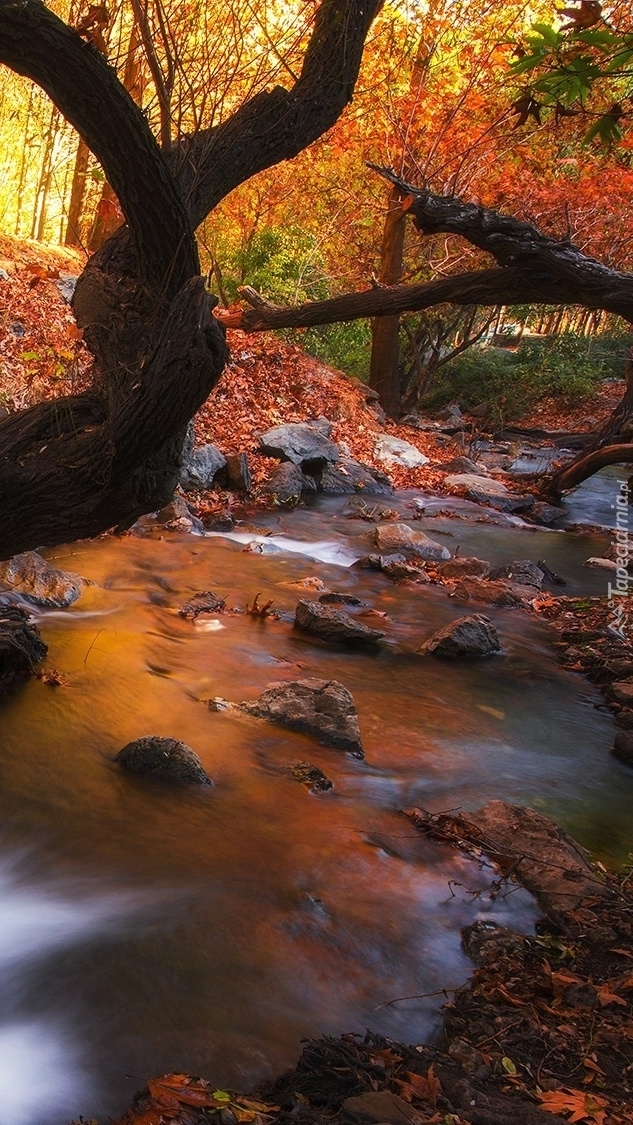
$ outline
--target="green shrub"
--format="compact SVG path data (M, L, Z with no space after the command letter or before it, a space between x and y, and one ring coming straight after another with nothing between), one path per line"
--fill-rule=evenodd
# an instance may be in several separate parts
M325 325L308 329L300 334L295 332L285 334L287 338L299 343L306 352L341 370L347 374L366 380L368 376L371 348L371 329L368 319L350 322Z
M537 339L525 338L516 350L477 345L440 368L437 385L424 401L424 409L436 409L457 398L466 409L487 401L500 422L516 420L540 399L550 396L579 400L593 393L605 378L623 378L626 353L633 343L633 337L583 337L564 335Z

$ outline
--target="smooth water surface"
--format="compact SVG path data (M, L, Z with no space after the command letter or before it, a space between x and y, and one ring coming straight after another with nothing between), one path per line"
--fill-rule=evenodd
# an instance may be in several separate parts
M434 1034L443 997L425 995L466 981L472 968L460 948L459 928L482 916L527 929L538 914L528 894L517 890L492 902L487 893L492 873L442 845L417 838L399 810L414 804L436 810L474 807L493 797L530 804L555 818L603 860L619 863L630 849L631 772L610 756L613 726L587 682L554 666L546 626L518 610L487 610L503 637L503 655L478 664L448 665L414 652L435 629L470 609L434 587L402 587L349 564L371 549L372 524L345 515L341 499L312 509L259 515L260 544L275 543L278 554L244 550L256 533L202 537L166 533L164 538L109 538L48 552L58 566L80 572L95 583L70 610L38 613L49 652L46 664L68 675L66 688L33 680L3 705L0 789L0 968L3 1002L0 1018L0 1125L59 1125L73 1117L119 1114L148 1076L173 1068L203 1074L221 1085L246 1087L294 1062L302 1037L371 1028L413 1043ZM254 699L269 682L311 675L340 680L352 691L359 711L365 762L241 714L210 712L206 698ZM578 590L604 578L582 567L586 542L561 533L479 525L429 514L415 524L451 547L498 561L542 556ZM296 583L316 575L331 589L355 593L386 618L362 618L386 631L376 653L329 648L292 630L296 601L314 595ZM183 788L125 773L112 760L125 742L145 734L177 736L193 746L215 783L212 789ZM232 611L192 622L178 616L178 606L203 589L225 596L228 610L272 598L282 617L263 620ZM331 792L313 796L288 774L298 761L314 762L335 782ZM404 495L401 511L413 513L416 497Z

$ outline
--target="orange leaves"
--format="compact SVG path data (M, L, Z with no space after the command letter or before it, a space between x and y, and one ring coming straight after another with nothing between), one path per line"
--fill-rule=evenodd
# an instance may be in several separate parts
M75 25L74 30L83 38L103 54L107 55L107 45L103 34L109 23L110 18L107 6L103 4L91 4L85 16Z
M111 1125L197 1125L202 1120L212 1120L213 1114L220 1110L230 1108L232 1114L240 1125L256 1122L262 1123L267 1116L278 1111L279 1107L258 1102L251 1099L238 1097L234 1100L228 1092L214 1088L211 1084L203 1079L173 1073L148 1081L147 1094L142 1094L132 1109L127 1112L119 1122L112 1122ZM211 1112L201 1117L199 1110Z
M104 220L123 220L124 216L119 204L114 200L105 197L101 197L97 205L96 210L99 217Z
M553 1113L569 1115L568 1119L571 1125L581 1122L594 1122L598 1125L604 1125L607 1101L595 1095L595 1094L563 1087L559 1090L540 1093L538 1097L543 1109Z
M433 1106L437 1105L437 1100L442 1091L441 1083L435 1073L433 1064L431 1064L425 1077L412 1072L405 1072L406 1081L395 1079L400 1096L410 1103L414 1098L419 1099Z

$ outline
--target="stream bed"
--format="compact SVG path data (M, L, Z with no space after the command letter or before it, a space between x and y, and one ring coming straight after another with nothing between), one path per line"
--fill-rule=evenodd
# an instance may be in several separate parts
M490 896L492 873L445 846L416 836L399 810L417 804L433 811L475 807L494 797L530 805L553 818L604 862L619 865L630 851L633 772L610 755L614 727L590 683L555 666L546 624L517 609L485 609L502 636L503 654L485 662L449 665L414 652L438 627L478 606L454 603L440 587L395 585L378 573L350 566L371 549L371 525L337 498L292 511L258 512L247 531L229 534L108 537L46 552L55 564L95 582L69 610L34 613L50 650L46 663L69 677L65 688L32 680L3 704L0 773L0 1125L62 1125L73 1117L118 1116L150 1075L178 1069L242 1090L294 1063L303 1037L372 1029L408 1042L427 1040L439 1028L442 990L464 984L473 968L460 947L460 928L481 917L529 931L539 911L525 891ZM543 559L570 583L563 593L605 593L606 574L583 566L586 557L604 553L609 538L527 529L511 518L494 526L446 516L447 502L402 492L391 502L406 518L425 509L416 526L461 555L476 554L498 565L519 558ZM241 714L210 712L205 699L253 700L270 682L307 676L337 679L352 691L358 711L366 761ZM313 575L333 590L355 594L387 618L362 618L387 634L376 653L329 647L292 629L296 602L316 595L297 584ZM215 785L209 790L187 789L126 773L112 761L124 743L148 733L181 738L194 748ZM178 616L178 606L203 589L225 597L228 612L193 622ZM335 784L329 793L312 795L288 773L299 760L317 764ZM259 594L282 614L265 620L239 612Z

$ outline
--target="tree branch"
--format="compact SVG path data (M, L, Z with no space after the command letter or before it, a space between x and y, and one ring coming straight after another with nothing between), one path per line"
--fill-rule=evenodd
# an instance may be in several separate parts
M35 81L49 96L64 116L76 129L99 160L119 199L132 233L140 278L165 298L173 297L184 282L199 271L197 252L188 214L171 173L142 114L103 57L38 0L0 0L0 62Z
M613 270L587 255L567 240L559 240L543 234L534 226L484 206L468 203L456 196L439 196L411 185L388 169L369 163L369 167L398 188L403 197L403 208L411 215L418 230L425 234L448 233L461 236L473 245L491 254L501 266L518 266L548 272L562 280L574 281L580 276L585 284L611 284L616 280L633 285L633 275Z
M344 108L351 100L369 27L382 6L384 0L323 0L316 12L314 27L306 52L300 77L290 91L280 87L257 94L217 127L201 131L181 142L172 159L172 167L188 204L194 228L231 191L258 172L295 156L334 125Z
M609 284L586 286L577 278L574 284L517 266L470 271L417 285L401 285L381 287L293 307L278 306L266 300L251 287L240 288L240 294L250 307L219 318L227 326L250 332L269 329L306 327L370 317L391 316L424 309L443 303L488 306L503 304L579 304L589 308L607 309L633 321L633 275L625 275L629 280L627 285L623 285L618 274L612 273Z

